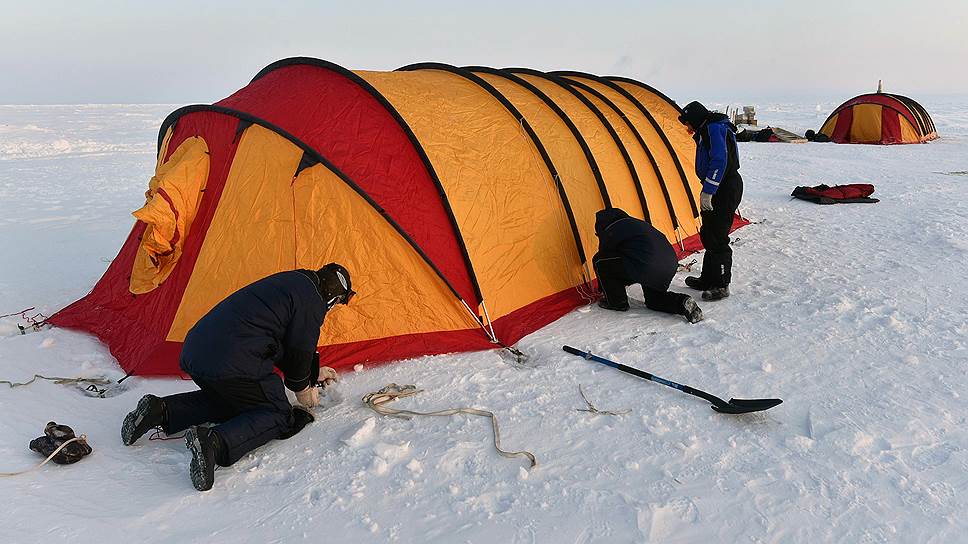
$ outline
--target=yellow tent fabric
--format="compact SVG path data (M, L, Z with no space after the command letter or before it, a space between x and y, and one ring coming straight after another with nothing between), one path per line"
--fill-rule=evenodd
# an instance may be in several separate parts
M141 209L131 212L133 216L147 225L130 280L131 293L140 294L153 290L168 277L180 257L185 240L189 234L208 175L209 163L207 146L202 138L195 137L186 140L177 148L168 161L158 167L155 175L151 178L146 196L147 202Z
M476 84L450 72L428 70L416 75L408 72L361 72L357 73L377 89L399 111L427 152L438 173L456 217L485 299L491 301L491 317L496 319L534 301L574 286L581 276L567 224L562 216L551 176L534 152L531 143L522 132L517 121Z

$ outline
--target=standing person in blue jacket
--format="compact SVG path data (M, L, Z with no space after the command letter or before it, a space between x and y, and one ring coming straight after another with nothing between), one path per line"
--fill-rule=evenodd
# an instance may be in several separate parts
M732 253L729 235L734 216L742 198L743 184L739 171L739 158L735 134L736 128L724 114L710 112L700 102L692 101L685 108L678 119L690 129L697 144L695 171L703 183L700 199L702 225L700 231L700 238L705 249L701 274L685 278L686 285L702 292L703 300L719 300L729 296L729 285L731 281Z
M604 309L626 311L629 307L626 286L640 284L643 290L645 305L652 310L684 316L691 324L703 320L703 314L693 298L687 295L667 291L679 265L675 251L664 235L646 222L632 217L619 208L607 208L596 213L595 232L599 239L599 250L592 259L603 297L598 305Z
M318 385L327 386L337 379L336 371L328 367L320 368L317 347L321 327L327 313L337 304L348 304L354 294L348 271L339 264L330 263L318 270L301 269L278 273L259 280L231 294L199 320L186 336L180 356L180 368L192 377L200 390L163 397L145 395L123 421L121 435L124 445L131 445L152 428L159 427L168 435L187 429L186 442L191 453L190 476L195 488L203 492L213 486L215 465L230 466L247 453L273 439L292 437L314 418L307 410L293 409L284 389L291 389L302 407L313 408L319 404ZM214 427L201 426L202 423L215 423ZM275 373L274 369L281 370L284 378Z

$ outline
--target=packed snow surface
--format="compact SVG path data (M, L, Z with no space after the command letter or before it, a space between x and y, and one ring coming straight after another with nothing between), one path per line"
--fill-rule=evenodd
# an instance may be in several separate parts
M73 466L48 466L27 475L0 479L0 542L579 542L968 542L968 284L963 277L968 257L968 99L923 100L943 138L930 144L888 147L823 144L740 144L745 194L741 212L755 223L734 234L735 266L731 298L702 305L707 321L691 326L679 317L655 314L638 302L625 314L585 306L522 340L518 346L530 359L519 365L495 351L430 357L347 371L316 412L317 421L291 440L273 442L217 473L214 489L204 494L192 489L184 441L143 440L125 448L118 437L121 420L144 393L163 395L193 389L189 380L132 378L97 397L77 386L44 382L0 391L0 472L24 469L40 460L26 445L52 419L87 435L95 453ZM126 106L0 106L0 315L30 308L48 315L88 292L120 248L153 168L156 131L172 105ZM118 378L123 374L105 347L88 335L58 328L19 334L20 315L0 319L0 379L23 383L37 373L49 376ZM506 450L531 450L540 464L502 457L493 450L488 418L465 416L405 420L379 416L359 400L389 383L414 384L425 391L390 406L422 411L471 406L495 412ZM781 397L785 403L766 412L741 416L717 414L704 401L561 352L566 343L726 398ZM795 185L874 183L880 204L821 206L789 199ZM759 122L799 131L818 127L837 102L758 103ZM597 409L629 412L618 416L584 412L579 383ZM672 289L688 292L679 273Z

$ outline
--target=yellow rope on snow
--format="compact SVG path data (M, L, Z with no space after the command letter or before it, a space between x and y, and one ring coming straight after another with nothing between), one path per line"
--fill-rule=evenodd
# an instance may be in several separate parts
M492 412L473 408L458 408L429 412L417 412L409 410L401 410L389 408L384 405L394 400L411 396L423 391L416 389L416 385L406 385L402 386L392 383L377 391L366 395L361 399L369 408L382 415L409 419L413 416L448 416L462 413L473 415L490 417L492 425L494 440L494 446L498 453L506 458L523 457L529 458L530 467L535 467L537 463L535 456L529 451L509 452L500 449L500 433L496 417Z

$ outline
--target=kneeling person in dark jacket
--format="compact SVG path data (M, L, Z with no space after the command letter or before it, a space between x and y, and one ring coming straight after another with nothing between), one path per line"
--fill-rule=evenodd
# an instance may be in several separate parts
M687 295L667 291L678 266L675 252L664 235L644 221L632 217L619 208L609 208L597 212L595 228L599 241L599 251L592 259L604 298L598 303L602 308L623 311L629 309L626 286L638 283L642 286L646 306L652 310L682 315L692 324L702 320L702 312L693 298Z
M327 367L320 368L317 348L321 326L328 311L338 304L347 304L355 293L351 288L349 273L340 265L331 263L318 270L298 270L274 274L248 285L223 300L198 321L186 336L180 356L180 368L192 377L200 390L160 398L146 394L123 422L121 434L124 445L131 445L153 427L161 427L167 435L188 429L185 438L192 455L190 474L194 486L202 492L213 486L215 465L230 466L247 453L273 439L292 437L314 418L307 410L293 409L284 388L292 390L301 406L312 408L319 404L318 385L328 385L336 380L336 371ZM215 423L215 427L204 427L201 423ZM274 372L275 367L283 373L284 379Z

